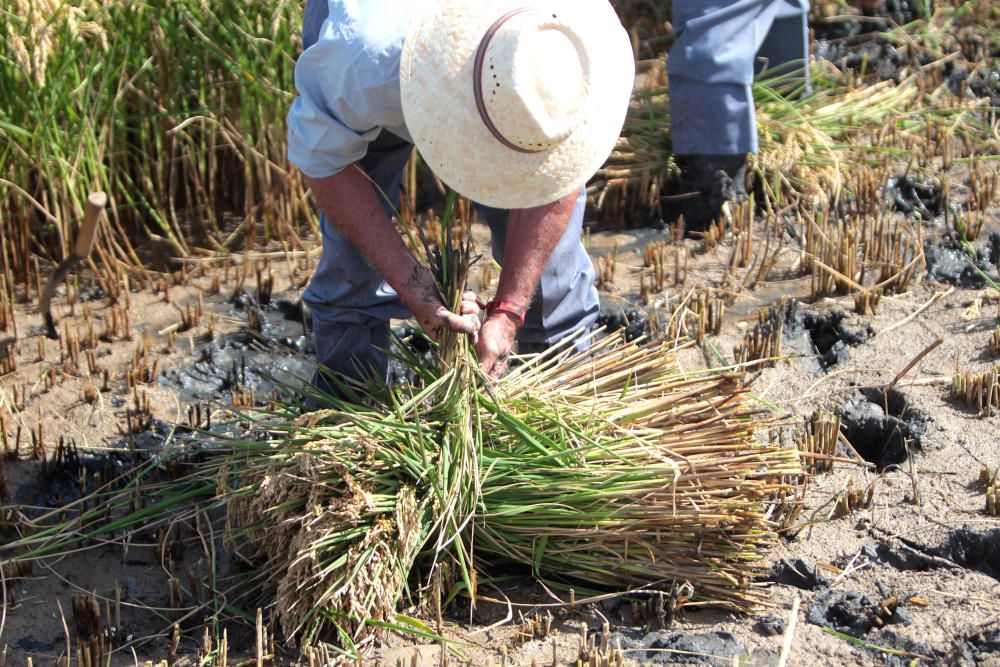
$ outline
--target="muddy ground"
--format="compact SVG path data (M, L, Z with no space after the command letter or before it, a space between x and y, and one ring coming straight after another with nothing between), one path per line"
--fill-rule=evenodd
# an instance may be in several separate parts
M964 285L960 271L951 284L926 277L908 292L883 298L876 315L856 316L851 297L810 299L808 278L796 277L797 253L788 251L788 262L772 273L781 276L743 292L729 279L729 306L721 333L680 355L686 368L732 364L732 351L761 308L787 296L798 298L797 313L786 326L781 362L754 372L753 398L789 421L822 408L842 417L842 434L873 466L841 463L811 479L797 527L765 559L772 607L755 618L691 609L669 627L618 598L568 609L531 583L495 593L529 603L510 609L514 619L552 613L551 635L519 645L517 622L492 626L509 615L506 604L481 603L469 627L466 607L459 603L445 615L449 635L469 643L459 649L477 665L500 661L506 649L509 664L572 664L579 656L583 626L600 638L605 621L630 662L685 662L774 664L788 627L790 604L800 600L789 664L904 664L915 658L933 664L1000 664L1000 519L988 516L981 471L1000 467L1000 416L984 417L949 395L955 367L983 370L996 362L988 342L999 322L996 295L983 287ZM93 361L110 372L109 384L88 395L89 372L66 373L56 342L44 339L40 316L30 304L17 307L17 369L0 379L9 448L20 428L20 461L7 460L5 507L30 518L79 496L79 467L106 474L129 463L128 447L153 451L172 439L188 437L189 405L222 415L227 405L266 398L276 388L270 376L308 378L308 319L298 300L310 260L271 261L274 285L269 304L258 304L254 278L244 280L244 295L233 297L240 269L207 266L166 291L147 289L130 294L131 341L123 330L98 339ZM158 552L156 535L141 535L127 547L92 544L85 550L42 562L5 582L6 614L0 645L6 647L8 664L48 664L66 651L60 604L73 637L72 595L89 592L112 601L117 587L122 603L112 664L168 655L172 622L186 613L171 608L167 574L183 578L187 608L206 590L207 557L196 548L165 563ZM606 323L635 320L658 306L637 304L643 249L670 232L650 229L619 231L593 229L587 241L594 256L616 255L615 279L601 291ZM704 253L698 240L683 241L691 256L684 284L666 289L667 296L725 280L726 244ZM90 302L76 301L74 317L63 294L55 310L73 338L93 326L103 332L113 309L97 293ZM39 423L47 456L52 457L59 441L74 442L80 456L53 467L31 460ZM849 487L872 490L871 505L838 517L835 499ZM372 653L378 664L410 663L415 651L403 637ZM178 654L192 660L202 639L197 611L184 620ZM233 654L247 653L252 634L234 623L230 643ZM185 309L199 302L204 314L189 331L178 333ZM939 337L943 342L915 365L887 393L884 388ZM137 396L150 412L130 428ZM159 367L145 370L138 352L145 348ZM436 647L422 647L420 664L435 662ZM474 236L484 245L488 232L477 225ZM13 536L17 529L8 518L4 534ZM140 379L129 389L129 372ZM247 325L257 318L259 333Z

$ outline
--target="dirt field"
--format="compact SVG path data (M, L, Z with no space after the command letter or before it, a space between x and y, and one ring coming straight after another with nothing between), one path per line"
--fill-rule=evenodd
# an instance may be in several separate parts
M1000 467L1000 416L985 417L949 396L955 367L982 370L995 363L988 342L999 323L995 293L925 279L907 293L883 298L876 315L857 316L850 297L810 300L808 279L795 276L798 257L790 251L772 279L742 293L732 285L722 332L681 355L682 364L692 369L732 363L732 348L755 321L757 310L787 296L800 298L796 319L785 327L781 362L761 369L753 384L753 397L788 422L822 409L842 417L841 432L873 465L839 462L810 481L796 526L765 559L771 608L754 618L709 611L689 611L668 628L637 614L633 602L611 599L567 609L533 583L495 592L527 606L481 603L469 627L466 607L459 603L446 614L449 635L469 643L458 648L475 664L500 662L506 649L508 664L573 664L580 655L582 627L601 642L605 621L628 661L775 664L785 636L792 640L789 664L1000 664L1000 519L988 516L981 471ZM6 461L6 508L30 519L79 495L78 471L107 465L107 451L127 449L129 430L139 450L152 450L183 434L171 425L189 422L188 406L213 402L217 414L233 401L233 376L239 372L260 397L270 393L266 370L308 376L309 366L281 343L309 352L297 296L310 266L305 261L271 264L276 281L271 305L261 307L264 345L251 343L245 329L253 298L231 299L238 269L211 268L166 292L141 291L130 294L131 341L122 330L97 343L94 362L111 372L108 386L88 395L89 373L65 373L56 342L43 339L40 316L28 304L17 307L17 369L1 378L9 448L20 428L20 461ZM194 548L165 564L158 556L156 535L144 535L125 548L90 542L85 550L45 561L5 582L5 617L0 645L7 647L7 664L47 664L65 653L74 593L94 593L111 605L117 588L121 602L112 665L169 655L172 622L181 618L180 664L194 659L201 641L199 614L170 608L169 576L183 579L187 608L207 590L207 555ZM648 230L590 232L591 254L606 257L617 247L615 281L602 292L605 313L656 308L637 304L643 248L668 232ZM666 289L673 296L699 286L720 284L730 249L724 245L703 253L699 241L687 240L690 256L685 284ZM102 299L77 304L72 317L64 295L56 305L58 318L83 339L89 325L102 332L112 315ZM59 441L75 442L80 458L47 467L30 459L40 423L46 455L52 457ZM372 655L378 665L410 664L415 649L398 636ZM552 613L551 635L519 645L517 620ZM848 489L872 490L870 504L840 515L836 499ZM200 291L204 314L197 325L169 340L187 306L197 304ZM250 655L251 630L232 624L231 655ZM142 425L127 427L137 396L151 408ZM436 664L437 646L420 647L418 664ZM144 372L141 350L155 350L159 367ZM127 379L130 370L146 374L130 390ZM799 609L794 629L788 623L794 599ZM251 279L245 282L248 296L258 293ZM476 237L484 244L487 232L476 227ZM824 626L858 638L834 636ZM222 291L211 295L217 274ZM939 338L940 346L918 359ZM9 517L5 534L16 532ZM853 458L842 444L839 456ZM511 614L514 622L494 625Z

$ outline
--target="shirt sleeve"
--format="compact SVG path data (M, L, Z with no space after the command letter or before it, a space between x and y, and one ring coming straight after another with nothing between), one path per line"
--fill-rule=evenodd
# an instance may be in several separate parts
M381 59L368 57L368 52L342 36L333 26L326 25L317 41L300 55L295 68L295 82L299 95L292 104L288 117L288 159L309 177L320 178L334 175L366 155L368 146L378 135L385 124L402 114L398 91L398 71L392 72Z

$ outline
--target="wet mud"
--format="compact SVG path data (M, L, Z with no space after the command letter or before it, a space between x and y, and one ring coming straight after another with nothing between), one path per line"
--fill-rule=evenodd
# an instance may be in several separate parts
M987 284L987 278L997 280L997 260L1000 260L1000 234L995 232L990 235L987 246L974 247L975 259L960 241L950 234L945 236L937 243L927 241L924 245L924 252L927 268L926 278L934 281L971 289L979 289Z
M247 325L235 332L200 344L193 364L164 370L159 377L159 384L175 391L185 402L212 401L229 401L233 392L247 393L256 404L275 395L285 395L288 389L309 381L313 373L313 365L309 358L314 349L308 307L301 301L279 300L262 306L250 295L244 294L229 302L229 316L247 320Z
M650 335L648 318L637 309L610 309L600 311L594 327L603 328L608 334L623 329L625 340L632 341Z
M874 335L874 331L869 323L853 321L845 311L833 310L822 312L804 312L799 317L799 325L795 330L805 332L821 369L825 370L847 361L850 357L848 349L865 343Z
M944 199L941 184L935 180L907 173L888 179L885 187L886 195L890 202L892 208L909 216L916 214L925 221L933 220L944 211Z
M191 439L193 434L189 429L169 424L161 419L151 418L142 432L126 435L105 446L102 451L80 452L74 443L61 442L52 456L38 467L38 474L31 475L11 489L10 498L16 505L21 505L26 517L35 518L50 509L61 508L95 491L103 484L116 480L122 483L136 466L156 455L171 440ZM16 466L31 466L31 461L21 461L10 464Z
M880 471L905 462L909 452L919 452L928 417L917 411L911 410L905 397L900 391L893 389L884 391L878 388L866 388L848 397L841 411L841 431L854 448L865 460L875 464Z

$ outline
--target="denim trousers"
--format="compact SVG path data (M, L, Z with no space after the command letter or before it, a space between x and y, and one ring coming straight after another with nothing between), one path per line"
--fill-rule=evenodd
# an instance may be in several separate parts
M758 152L754 104L751 87L755 76L776 70L787 72L796 61L804 64L808 58L808 0L673 0L673 24L678 37L670 51L668 61L671 136L675 153L681 155L732 155Z

